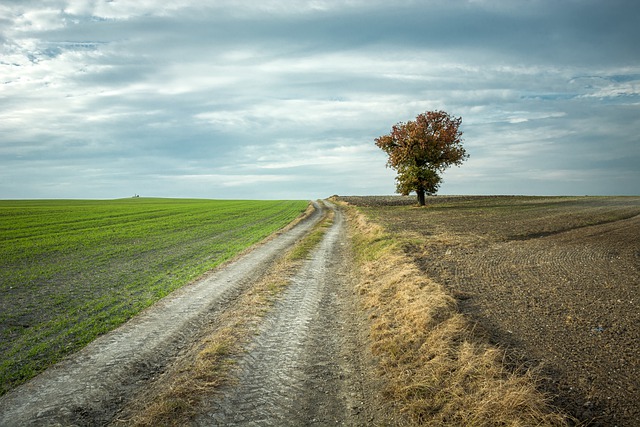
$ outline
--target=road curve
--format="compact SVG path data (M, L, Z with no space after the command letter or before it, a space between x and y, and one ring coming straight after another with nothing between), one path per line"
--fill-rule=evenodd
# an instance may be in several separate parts
M314 202L315 210L309 217L292 228L259 245L233 262L198 281L173 293L117 329L100 337L79 352L50 368L35 378L0 397L0 426L104 425L110 421L123 402L137 390L145 386L145 381L175 357L180 348L197 334L199 327L224 300L230 298L261 273L288 248L304 235L322 218L325 207Z

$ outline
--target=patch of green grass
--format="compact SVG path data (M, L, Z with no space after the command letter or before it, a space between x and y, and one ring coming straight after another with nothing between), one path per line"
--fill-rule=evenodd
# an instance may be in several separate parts
M66 200L0 201L0 395L90 342L98 336L116 327L169 293L233 257L243 250L283 227L303 212L308 203L304 201L227 201L184 199L157 199L135 198L109 201Z
M306 259L314 248L319 244L327 230L330 228L333 223L333 214L332 212L327 216L314 228L315 229L294 247L294 248L287 256L290 261L296 261Z

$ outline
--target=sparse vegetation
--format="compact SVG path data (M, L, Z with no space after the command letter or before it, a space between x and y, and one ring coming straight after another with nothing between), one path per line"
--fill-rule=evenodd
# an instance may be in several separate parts
M305 259L313 249L322 239L327 230L333 224L333 211L329 211L326 218L307 236L292 249L286 256L292 261L299 261Z

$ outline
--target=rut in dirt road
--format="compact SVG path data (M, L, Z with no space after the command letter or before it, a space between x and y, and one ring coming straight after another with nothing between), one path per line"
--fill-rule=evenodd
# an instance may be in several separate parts
M291 283L272 313L266 318L258 335L239 364L237 382L226 387L207 404L207 408L197 421L200 426L223 425L227 426L242 425L365 425L369 420L365 416L366 409L360 407L365 393L360 378L362 373L353 331L353 323L349 321L348 290L344 285L347 276L343 219L339 210L328 204L335 211L334 223Z
M182 288L119 328L99 338L79 352L44 372L30 381L0 397L0 426L106 425L123 404L175 359L183 348L189 345L217 311L224 310L225 302L241 292L273 264L276 259L309 231L321 219L325 208L314 202L316 210L310 217L289 230L256 247L235 261L195 283Z

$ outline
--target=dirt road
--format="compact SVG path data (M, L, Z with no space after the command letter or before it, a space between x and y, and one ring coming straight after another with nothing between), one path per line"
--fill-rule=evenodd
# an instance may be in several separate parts
M321 244L265 324L246 358L241 361L242 370L236 386L225 389L223 399L213 398L208 401L208 408L199 421L199 425L215 425L222 419L241 423L251 420L267 425L273 423L282 425L282 419L291 420L293 424L332 421L362 420L368 416L362 405L361 361L357 359L358 328L346 313L350 310L349 292L342 285L347 272L341 252L346 241L340 213L336 211L334 223ZM250 285L251 281L265 272L278 256L308 232L321 219L324 206L316 203L316 212L292 229L257 247L234 262L191 285L184 287L116 330L101 337L78 353L0 398L0 426L55 425L103 425L109 423L120 407L157 373L163 371L186 345L195 339L201 326Z
M346 240L341 212L335 210L334 222L321 244L311 255L264 324L246 356L241 360L236 383L225 388L208 403L208 408L197 421L199 426L270 425L278 426L323 425L367 425L374 417L366 403L368 394L361 345L359 338L362 328L353 320L350 290L343 285L348 279L348 258L345 254Z

